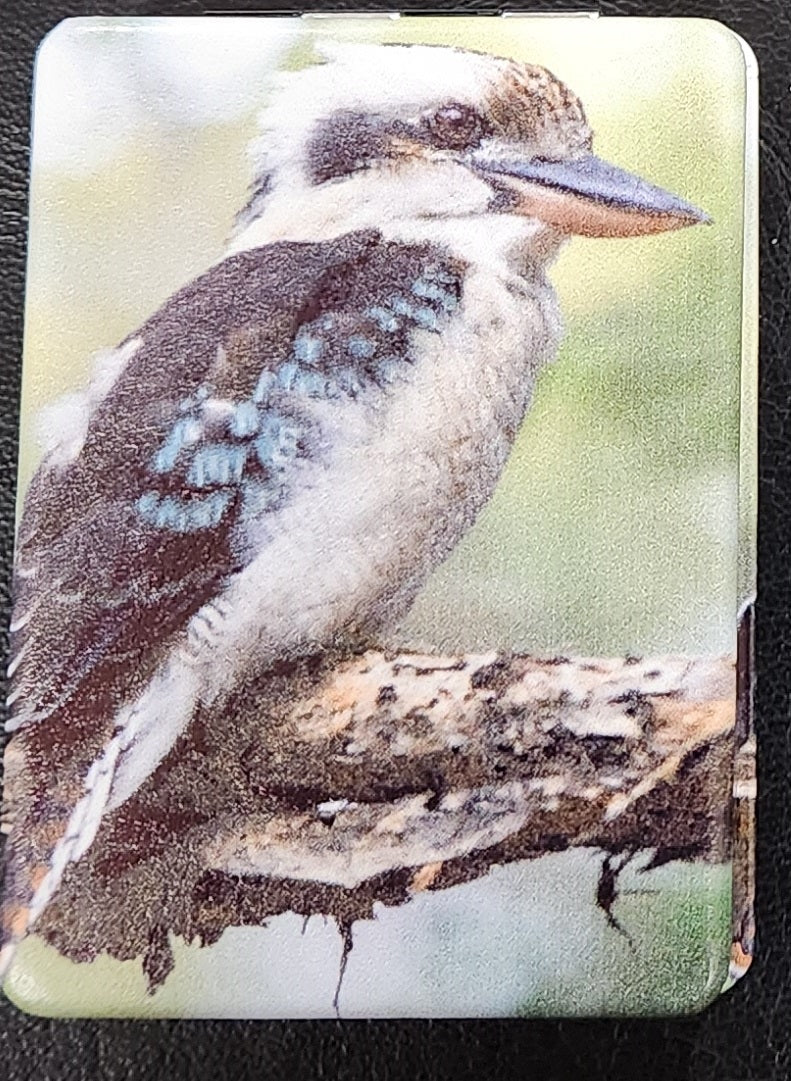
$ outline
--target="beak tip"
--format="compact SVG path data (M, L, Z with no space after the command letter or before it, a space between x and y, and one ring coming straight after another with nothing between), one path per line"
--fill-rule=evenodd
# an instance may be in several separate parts
M685 215L685 219L684 224L690 226L700 225L709 226L714 224L712 217L706 212L694 206L690 206Z
M597 157L591 153L573 161L550 161L507 158L498 161L476 155L472 160L475 167L483 172L504 175L537 187L565 204L567 220L573 201L589 208L588 217L581 211L573 217L580 220L568 230L592 236L632 236L712 223L711 217L701 209L681 198Z

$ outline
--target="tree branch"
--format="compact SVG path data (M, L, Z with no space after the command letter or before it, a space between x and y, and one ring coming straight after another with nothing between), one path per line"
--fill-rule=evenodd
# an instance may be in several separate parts
M675 858L721 860L730 858L729 798L732 784L735 674L733 658L538 659L501 654L435 657L368 652L352 658L325 658L271 674L225 709L223 727L199 716L190 732L137 796L111 815L88 856L74 867L38 929L68 955L84 960L104 950L117 957L144 956L150 984L155 987L170 971L169 934L211 943L230 925L259 924L284 911L332 916L343 930L372 914L375 904L402 905L416 892L439 889L482 876L493 866L575 846L594 846L612 854L653 848L652 867Z

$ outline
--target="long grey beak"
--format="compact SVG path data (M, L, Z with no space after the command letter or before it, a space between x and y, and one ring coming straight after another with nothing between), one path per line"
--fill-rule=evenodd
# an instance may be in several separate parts
M470 156L469 163L477 172L506 179L517 198L517 212L538 218L569 232L592 236L631 236L658 232L711 221L703 211L681 198L591 154L576 160L557 162L491 157L479 152Z

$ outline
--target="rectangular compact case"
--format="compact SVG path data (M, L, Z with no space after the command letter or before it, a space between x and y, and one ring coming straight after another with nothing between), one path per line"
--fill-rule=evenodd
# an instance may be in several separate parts
M681 1013L701 1009L746 970L752 953L754 750L751 719L756 417L756 67L748 46L722 25L704 20L570 17L74 18L56 27L39 48L35 82L28 271L4 801L5 866L0 963L7 995L23 1009L46 1015L288 1018Z

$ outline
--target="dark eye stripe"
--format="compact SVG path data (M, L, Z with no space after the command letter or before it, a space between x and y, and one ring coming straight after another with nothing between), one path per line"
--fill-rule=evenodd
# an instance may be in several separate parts
M348 175L365 166L378 158L386 156L389 130L379 118L349 111L342 111L334 114L321 123L313 133L307 148L307 165L308 175L312 183L317 185L332 179Z
M485 118L474 109L462 103L449 102L415 122L407 122L349 111L338 111L318 124L307 145L307 174L312 184L317 185L347 176L376 162L397 154L394 144L398 137L438 149L461 150L477 146L490 130Z

